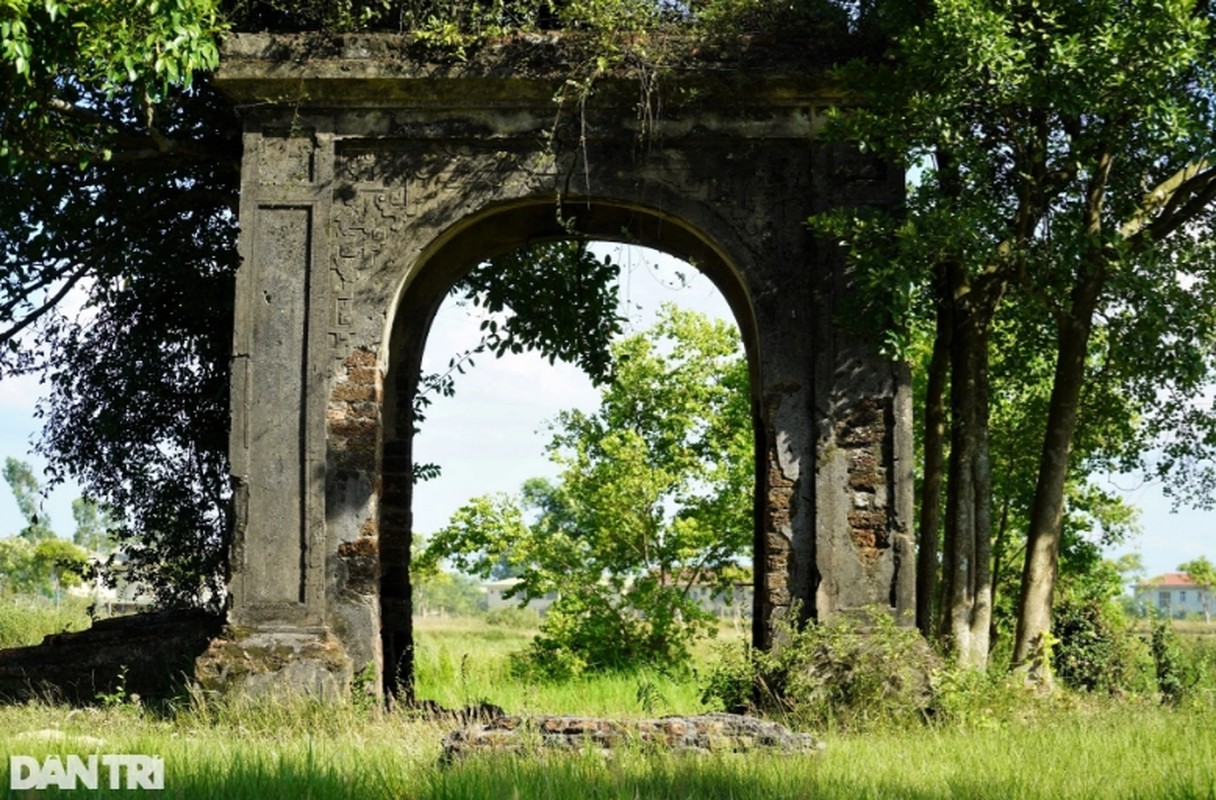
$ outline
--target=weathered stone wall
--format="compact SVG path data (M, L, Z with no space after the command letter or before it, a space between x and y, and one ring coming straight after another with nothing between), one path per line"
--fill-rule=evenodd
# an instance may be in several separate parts
M231 460L238 489L238 545L233 554L233 629L259 636L311 637L326 651L326 674L347 674L371 664L390 684L399 679L409 688L412 652L408 568L412 493L411 398L430 321L454 281L478 262L529 243L577 235L650 245L693 263L717 284L735 313L749 356L757 440L755 641L768 647L778 622L797 607L803 617L825 618L875 604L897 613L912 607L908 521L911 511L910 433L905 374L878 356L866 333L840 323L853 290L838 249L809 236L807 216L838 204L890 204L903 189L900 175L848 149L815 141L833 88L803 71L783 72L780 63L690 66L665 89L661 115L639 121L637 77L605 77L586 105L558 115L552 99L568 73L559 36L492 46L460 66L413 62L399 36L314 39L243 34L229 39L216 82L240 104L245 130Z
M381 408L383 397L382 378L375 351L358 347L345 358L338 370L326 410L327 432L326 498L328 541L327 585L330 601L327 619L337 638L345 643L356 673L370 665L378 673L380 669L379 540L377 500L380 494Z
M810 734L792 731L778 723L737 714L715 713L695 716L652 719L607 719L586 717L550 716L535 717L503 716L483 724L475 724L449 734L444 740L444 759L450 760L471 755L537 754L546 750L610 752L615 749L659 750L686 755L702 755L761 751L795 754L816 753L823 749L823 743Z
M170 697L180 692L194 676L195 661L221 632L224 622L220 616L197 610L180 610L132 615L95 621L86 631L49 635L40 645L0 650L0 701L18 702L52 699L85 704L96 703L100 695L117 693L134 694L146 699Z

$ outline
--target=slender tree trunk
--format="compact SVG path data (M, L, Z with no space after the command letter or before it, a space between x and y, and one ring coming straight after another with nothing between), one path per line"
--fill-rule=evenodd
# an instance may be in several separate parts
M918 531L916 623L923 635L930 637L933 631L934 607L937 588L939 530L941 523L941 495L944 476L944 459L946 424L945 392L949 376L951 328L948 299L939 299L934 347L929 369L926 389L923 438L924 462Z
M990 607L995 609L997 601L998 589L1002 575L1003 561L1008 541L1008 522L1010 502L1007 498L1001 502L1000 522L997 527L993 549ZM989 646L990 650L996 646L998 637L995 617L990 620L989 635Z
M1072 291L1068 310L1057 315L1057 359L1038 476L1030 519L1022 583L1020 588L1013 665L1026 673L1027 679L1048 686L1052 684L1049 640L1051 630L1053 593L1057 577L1065 490L1074 435L1076 430L1087 355L1097 303L1107 281L1108 267L1102 244L1102 209L1113 160L1108 152L1101 157L1086 190L1085 225L1089 243L1082 255L1081 270Z
M1058 354L1037 483L1032 508L1019 602L1013 665L1027 672L1028 679L1047 685L1052 683L1048 641L1052 618L1052 601L1057 575L1065 491L1074 434L1076 430L1085 365L1097 298L1105 281L1101 268L1095 268L1091 276L1075 289L1069 311L1058 322Z
M959 665L978 669L987 665L991 607L991 569L990 560L991 502L987 426L987 328L997 297L985 299L982 292L966 285L965 277L952 277L954 303L951 348L951 440L945 545L943 555L941 610L939 617L939 634L949 645Z

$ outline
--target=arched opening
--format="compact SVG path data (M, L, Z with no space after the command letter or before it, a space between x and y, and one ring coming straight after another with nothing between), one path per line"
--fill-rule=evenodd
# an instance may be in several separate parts
M410 542L423 517L434 528L435 512L418 513L415 497L426 495L426 487L414 486L415 465L426 458L415 458L413 404L424 351L437 314L452 286L474 267L488 258L539 242L573 238L648 246L694 267L716 288L739 330L748 367L753 470L751 520L753 546L760 530L758 509L762 509L763 482L756 393L758 367L752 310L737 271L707 237L672 219L651 210L605 202L580 203L572 225L559 223L551 202L499 207L462 223L435 243L404 279L393 318L384 396L380 511L381 625L386 686L412 692L414 641L409 571ZM750 547L753 575L760 575L760 548ZM757 607L751 611L753 629L760 623L763 610ZM479 490L470 485L469 498Z

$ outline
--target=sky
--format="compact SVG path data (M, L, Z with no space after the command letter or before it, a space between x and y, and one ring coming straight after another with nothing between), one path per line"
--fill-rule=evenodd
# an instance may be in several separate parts
M457 376L455 397L436 399L415 441L415 456L421 462L437 462L443 469L441 477L418 486L414 507L415 530L427 535L442 527L453 512L471 497L492 492L516 492L527 477L554 477L557 471L542 452L549 437L546 424L562 410L576 408L591 411L597 406L598 393L579 369L530 354L509 354L500 359L484 356L464 375ZM1185 510L1173 514L1159 487L1130 476L1104 476L1097 479L1119 491L1142 511L1140 536L1111 550L1111 555L1140 551L1149 576L1174 570L1179 563L1204 554L1216 561L1216 513ZM612 245L601 245L622 268L621 290L622 312L628 317L627 332L641 331L650 325L660 304L668 301L728 320L731 312L712 284L690 267L655 251ZM33 412L41 390L35 377L0 381L0 454L28 461L41 471L45 462L29 452L38 428ZM435 320L425 351L424 371L444 371L450 358L478 341L480 317L448 300ZM44 510L59 536L72 536L71 500L80 493L76 486L63 486L44 501ZM24 525L8 486L0 486L0 535L14 534Z

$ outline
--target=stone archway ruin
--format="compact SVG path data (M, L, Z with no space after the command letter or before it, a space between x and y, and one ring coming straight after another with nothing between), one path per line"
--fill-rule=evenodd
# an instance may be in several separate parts
M692 262L717 284L734 311L749 354L757 444L754 641L770 647L777 622L794 607L817 620L875 605L902 616L913 608L910 397L904 369L879 357L871 341L841 323L849 295L849 276L835 247L811 238L804 223L809 214L838 205L888 205L901 197L902 175L845 147L817 142L816 132L833 94L824 82L778 70L707 64L672 77L660 115L639 122L637 80L603 78L584 107L559 113L553 98L563 82L559 35L489 46L467 63L439 66L411 60L402 37L378 34L331 38L242 34L229 38L216 83L237 102L245 125L230 454L238 504L228 634L203 657L199 667L241 691L285 689L340 695L369 664L379 678L410 677L412 647L408 574L411 482L410 402L429 323L452 282L482 259L536 241L578 235L650 245Z

